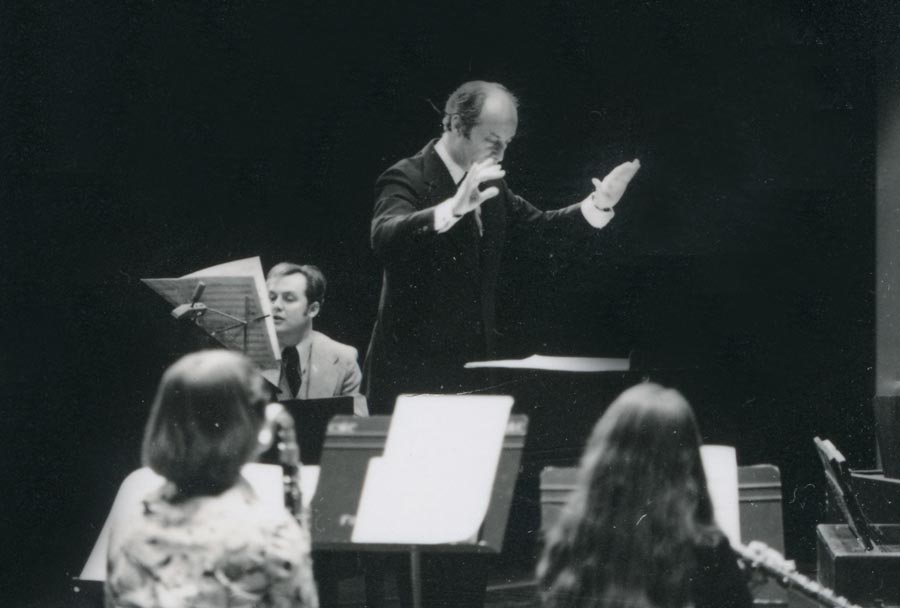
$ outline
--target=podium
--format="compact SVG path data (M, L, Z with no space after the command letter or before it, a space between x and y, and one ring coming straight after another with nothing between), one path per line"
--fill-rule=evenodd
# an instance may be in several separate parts
M721 416L721 408L728 403L731 387L716 385L717 375L706 369L655 369L643 367L642 361L632 361L630 371L603 371L583 372L525 369L493 369L493 380L515 399L513 413L528 416L528 434L522 456L522 465L511 507L512 513L500 561L507 566L527 566L535 559L540 547L538 531L541 523L540 503L540 471L549 466L560 467L575 466L578 462L595 424L611 402L624 390L649 378L664 385L678 387L691 403L698 418L703 420L704 439L727 443L738 434L736 417Z

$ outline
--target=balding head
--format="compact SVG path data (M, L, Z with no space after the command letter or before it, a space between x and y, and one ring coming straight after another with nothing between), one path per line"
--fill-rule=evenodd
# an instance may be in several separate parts
M517 120L517 114L518 100L508 89L499 83L476 80L467 82L458 87L450 96L445 104L444 117L442 123L445 131L451 130L454 116L458 116L459 126L462 135L467 137L473 127L477 124L486 105L490 111L504 110Z
M516 97L501 84L482 81L471 81L460 86L447 101L443 123L445 133L443 139L452 158L465 169L473 163L491 157L499 163L503 160L506 148L515 135L518 121Z

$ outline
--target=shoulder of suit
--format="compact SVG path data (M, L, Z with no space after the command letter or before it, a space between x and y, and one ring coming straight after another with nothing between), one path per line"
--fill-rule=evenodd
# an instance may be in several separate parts
M434 145L437 140L433 140L413 156L401 159L395 163L382 173L381 178L387 177L399 173L403 175L408 175L416 173L423 173L426 159L429 155L436 155Z
M355 362L358 357L358 352L355 347L341 343L318 331L314 331L315 346L322 347L328 349L336 354L340 358L350 359Z

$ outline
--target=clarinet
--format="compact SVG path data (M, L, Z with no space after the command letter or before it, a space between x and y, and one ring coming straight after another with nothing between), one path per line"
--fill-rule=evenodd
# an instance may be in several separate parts
M795 590L824 606L831 608L861 608L842 596L836 595L834 591L807 577L797 572L793 562L787 560L777 551L758 541L754 541L747 545L732 545L740 560L753 570L760 571L774 579L785 588Z
M303 505L301 489L301 472L300 451L296 436L293 416L279 403L273 403L266 407L266 418L275 428L275 440L279 463L283 472L283 487L285 506L303 528L308 529L308 514Z

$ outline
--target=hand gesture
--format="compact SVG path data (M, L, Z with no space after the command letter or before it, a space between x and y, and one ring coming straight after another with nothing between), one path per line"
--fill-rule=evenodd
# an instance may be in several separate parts
M499 190L495 185L482 191L478 188L483 182L501 179L505 176L505 172L493 157L472 164L467 174L458 187L453 208L453 215L460 216L478 207L485 201L499 194Z
M640 167L639 159L623 163L616 167L601 181L595 178L591 180L595 189L591 196L594 206L603 211L610 212L622 197L630 182Z

